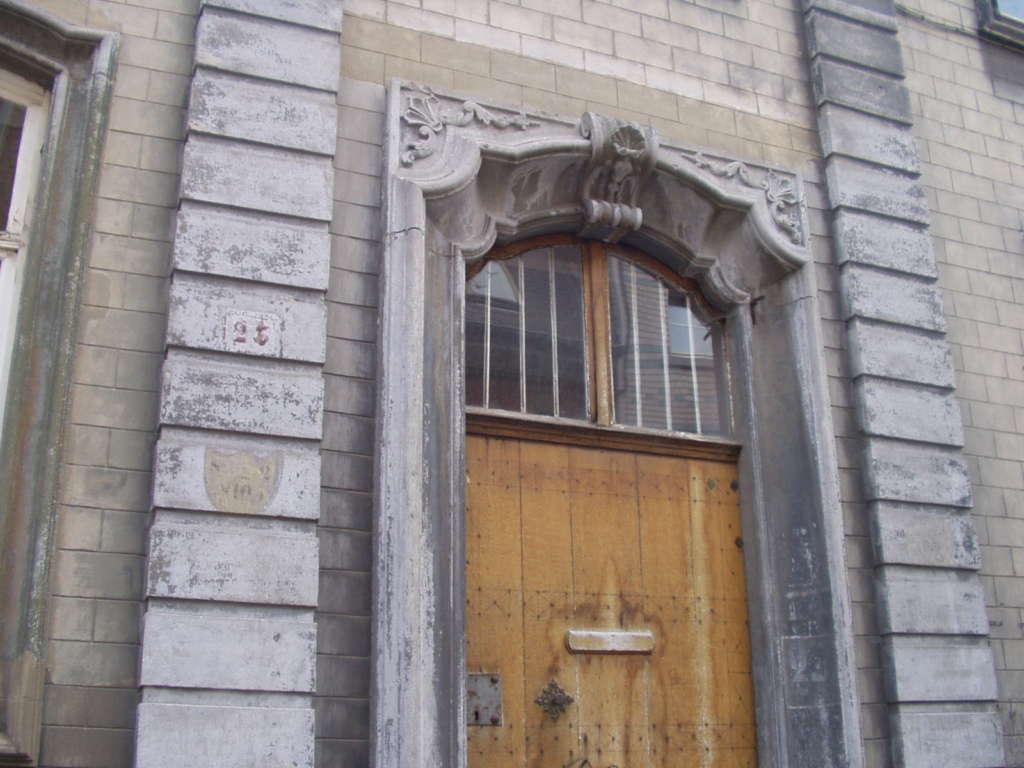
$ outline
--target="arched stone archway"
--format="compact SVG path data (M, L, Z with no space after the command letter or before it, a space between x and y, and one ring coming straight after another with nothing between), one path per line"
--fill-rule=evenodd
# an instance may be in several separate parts
M683 276L694 279L728 319L730 384L737 439L743 444L740 465L760 765L860 766L861 751L853 682L851 635L829 405L823 370L813 270L807 269L806 226L798 176L659 142L652 129L588 113L576 121L483 106L396 81L389 93L378 433L373 710L375 766L427 767L465 765L463 614L463 308L466 261L481 257L494 244L550 232L571 232L641 248Z

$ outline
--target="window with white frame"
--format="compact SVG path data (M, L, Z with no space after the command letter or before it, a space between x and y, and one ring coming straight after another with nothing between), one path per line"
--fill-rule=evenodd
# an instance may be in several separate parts
M29 233L33 196L39 169L46 119L47 92L40 86L5 70L0 70L0 424L2 424L20 294L25 268L25 247Z
M978 0L979 24L980 31L986 35L1002 42L1018 46L1024 46L1024 0Z

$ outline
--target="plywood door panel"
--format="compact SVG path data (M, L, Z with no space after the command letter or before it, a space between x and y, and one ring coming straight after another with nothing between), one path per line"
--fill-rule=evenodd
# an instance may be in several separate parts
M672 768L685 765L731 768L756 765L749 650L735 466L726 463L472 435L467 440L467 631L469 672L500 673L503 690L503 725L469 728L470 768L560 768L585 757L593 768ZM566 650L565 633L569 629L652 629L656 646L650 655L574 654ZM549 680L554 680L575 699L556 722L533 701Z

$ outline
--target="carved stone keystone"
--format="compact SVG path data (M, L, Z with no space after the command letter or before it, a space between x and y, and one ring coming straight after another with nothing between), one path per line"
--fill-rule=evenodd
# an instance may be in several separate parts
M643 212L637 204L641 188L653 169L657 155L658 141L653 129L632 123L587 112L580 121L580 134L591 140L592 156L585 173L581 192L584 212L584 223L579 232L581 236L614 243L628 233L639 229L643 222Z

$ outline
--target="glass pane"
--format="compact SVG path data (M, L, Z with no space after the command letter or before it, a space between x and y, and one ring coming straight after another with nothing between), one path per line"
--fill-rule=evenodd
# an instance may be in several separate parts
M644 271L631 267L635 284L635 298L637 357L639 364L639 377L641 412L640 424L645 427L660 429L669 429L666 409L667 367L665 332L663 321L666 289L660 281Z
M0 98L0 230L7 230L19 148L26 111L25 107Z
M588 415L588 379L585 356L585 324L583 308L583 284L581 255L579 246L561 246L554 248L555 300L557 335L557 369L558 415L566 418L585 419Z
M489 373L488 390L485 394L485 407L518 411L521 403L521 340L520 265L518 260L489 262L485 270L488 274L489 306L488 312L489 324Z
M1004 16L1012 17L1015 20L1024 22L1024 0L997 0L996 6L999 12Z
M587 418L588 408L582 257L580 246L561 246L534 249L512 259L491 261L466 284L466 405L572 418Z
M690 317L694 341L694 363L697 373L701 430L703 434L722 435L728 433L728 425L723 422L721 416L721 382L719 376L719 362L722 358L720 351L723 344L719 326L706 324L694 314L691 307Z
M465 313L465 393L467 406L484 406L484 370L486 329L485 324L487 297L487 272L485 268L467 283Z
M672 291L669 299L668 320L670 331L670 372L671 404L673 428L680 431L701 432L698 410L695 406L699 389L694 375L692 351L694 347L694 339L691 326L692 315L689 311L686 295Z
M715 351L720 342L718 327L705 324L692 312L687 295L670 287L652 274L622 259L609 255L609 267L612 365L616 423L707 434L724 434L725 428L720 417L718 370Z
M627 261L609 256L610 345L615 422L626 425L638 425L641 408L639 381L639 362L636 352L636 328L633 297L635 286L635 272Z
M546 248L528 252L521 257L523 266L525 305L526 412L544 415L555 415L552 337L552 310L551 291L552 251Z

